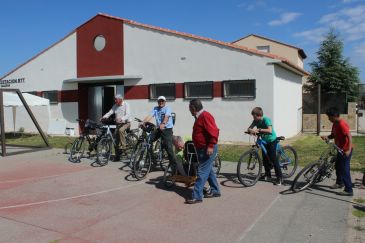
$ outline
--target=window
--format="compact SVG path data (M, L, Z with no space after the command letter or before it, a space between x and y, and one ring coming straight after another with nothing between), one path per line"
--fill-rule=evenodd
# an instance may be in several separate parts
M259 51L269 53L270 51L270 46L258 46L255 48Z
M185 88L184 90L185 92L185 98L213 98L213 82L211 81L207 81L203 82L189 82L184 84Z
M255 98L255 93L256 89L255 84L255 80L233 80L231 81L223 81L224 95L225 98Z
M57 104L58 102L58 91L44 91L43 93L43 97L48 99L50 100L50 104Z
M151 84L150 87L150 99L156 99L160 96L165 96L167 100L168 99L174 99L176 98L175 89L175 83L166 83L164 84Z

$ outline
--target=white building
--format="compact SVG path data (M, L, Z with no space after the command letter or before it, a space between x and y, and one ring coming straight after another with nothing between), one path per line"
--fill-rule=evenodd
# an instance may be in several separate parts
M302 127L302 77L307 72L284 58L241 46L143 24L103 14L98 14L65 37L1 78L1 87L18 88L23 92L30 92L52 99L51 115L53 119L65 119L68 127L74 127L78 132L78 123L74 120L89 118L97 120L112 106L114 93L122 93L131 105L133 116L141 118L147 115L156 103L156 96L164 95L169 99L167 103L177 115L177 119L174 133L180 135L190 135L194 120L188 110L189 99L197 97L202 98L204 107L213 114L220 129L220 141L244 141L249 139L242 133L250 124L252 120L250 113L253 107L261 106L267 116L271 118L278 134L290 137L300 132ZM35 111L35 115L43 128L46 132L49 122L40 111ZM33 130L25 123L18 123L28 131ZM8 129L12 131L12 121L6 123Z

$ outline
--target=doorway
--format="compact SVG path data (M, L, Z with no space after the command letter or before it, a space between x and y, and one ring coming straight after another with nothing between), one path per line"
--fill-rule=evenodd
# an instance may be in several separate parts
M124 91L124 89L123 85L104 85L102 86L89 86L88 89L88 118L95 121L98 121L103 115L109 111L114 104L114 96L118 93L122 95L125 94L120 92Z

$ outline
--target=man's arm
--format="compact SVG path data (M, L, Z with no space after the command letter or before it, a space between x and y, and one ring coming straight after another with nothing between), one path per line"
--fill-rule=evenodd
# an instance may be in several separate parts
M110 110L109 112L108 112L103 116L102 117L100 120L104 119L108 119L114 112L114 111L113 107L114 109L114 105Z
M348 140L348 147L343 149L345 150L344 151L347 157L350 155L352 147L352 137L350 133L347 133L346 136Z

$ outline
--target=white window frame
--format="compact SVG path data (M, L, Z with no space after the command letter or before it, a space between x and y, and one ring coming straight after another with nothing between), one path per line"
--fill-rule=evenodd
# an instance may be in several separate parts
M248 79L246 80L229 80L223 81L223 97L226 98L236 98L251 99L255 99L256 97L256 80L254 79ZM253 91L252 95L243 94L239 95L234 95L230 94L230 89L229 85L235 83L253 83Z
M174 83L160 83L156 84L151 84L149 85L149 89L150 99L153 100L157 99L160 96L165 96L167 100L172 100L176 99L176 84ZM161 86L172 86L173 88L173 94L157 94L156 87L157 87Z
M184 85L184 98L187 99L201 98L202 99L210 99L214 98L214 85L213 81L198 81L196 82L185 82ZM211 88L211 95L207 96L203 95L198 95L194 96L190 95L190 91L189 89L195 85L209 85Z

